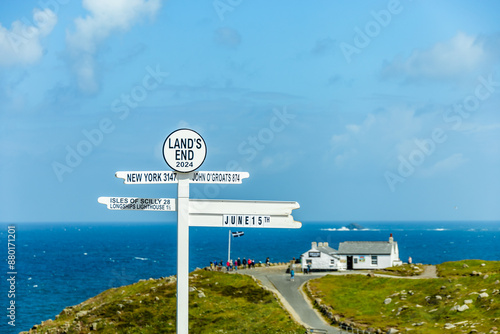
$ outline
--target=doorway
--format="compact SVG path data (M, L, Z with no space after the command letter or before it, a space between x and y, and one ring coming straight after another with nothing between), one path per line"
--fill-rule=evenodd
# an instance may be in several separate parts
M353 256L347 256L347 270L353 270Z

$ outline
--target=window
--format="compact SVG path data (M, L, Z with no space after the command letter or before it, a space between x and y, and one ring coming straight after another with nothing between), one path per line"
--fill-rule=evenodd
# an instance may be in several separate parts
M312 264L312 260L311 259L307 259L306 262L306 264Z
M334 265L335 264L335 260L333 259L331 259L331 264Z
M354 258L353 260L355 265L356 264L358 263L358 258Z
M378 265L378 256L374 255L371 256L372 265Z

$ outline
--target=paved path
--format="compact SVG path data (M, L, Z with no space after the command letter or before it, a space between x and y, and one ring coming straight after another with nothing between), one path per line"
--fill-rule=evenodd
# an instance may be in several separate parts
M301 286L310 279L321 277L328 274L333 275L350 275L361 274L366 275L367 271L349 271L337 272L317 273L306 275L299 273L295 275L295 281L290 281L290 275L285 273L287 266L276 266L242 270L237 272L253 276L260 281L263 285L277 294L284 306L294 318L307 328L322 329L328 333L335 334L348 333L328 324L316 309L314 309L309 300L302 292ZM432 265L427 265L422 274L418 276L404 277L388 275L375 275L378 276L397 278L420 279L426 279L437 278L436 267Z
M437 273L437 269L435 265L426 265L424 271L421 276L416 276L416 278L438 278Z
M310 279L317 278L326 274L316 274L306 275L299 273L295 275L294 281L290 281L290 275L285 273L287 267L283 266L278 267L264 268L257 268L249 270L240 270L239 273L246 274L253 276L260 281L264 286L277 293L285 307L297 321L307 328L321 329L327 331L323 333L340 334L346 332L339 329L328 324L319 313L312 306L306 296L301 293L301 285Z

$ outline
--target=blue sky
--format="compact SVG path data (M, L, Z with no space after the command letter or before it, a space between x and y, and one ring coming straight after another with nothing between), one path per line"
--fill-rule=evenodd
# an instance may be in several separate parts
M209 153L200 171L239 170L251 173L241 185L218 186L191 185L191 197L208 198L298 201L302 207L293 214L300 221L401 221L500 220L500 35L499 4L495 1L372 1L368 2L328 1L275 1L221 0L197 2L148 0L82 0L19 1L7 0L0 3L0 222L70 222L175 221L176 213L110 211L96 201L101 196L176 197L176 185L125 185L113 175L119 170L140 171L169 170L160 152L166 136L178 128L188 127L203 135Z

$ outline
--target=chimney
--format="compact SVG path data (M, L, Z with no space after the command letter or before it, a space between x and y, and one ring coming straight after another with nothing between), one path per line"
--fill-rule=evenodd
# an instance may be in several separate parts
M325 242L323 243L324 247L329 247L328 242Z
M319 242L318 245L318 247L323 247L323 242Z
M393 241L393 234L392 233L390 234L389 243L391 243L392 245Z
M312 242L311 247L313 249L317 249L317 243L316 242Z

